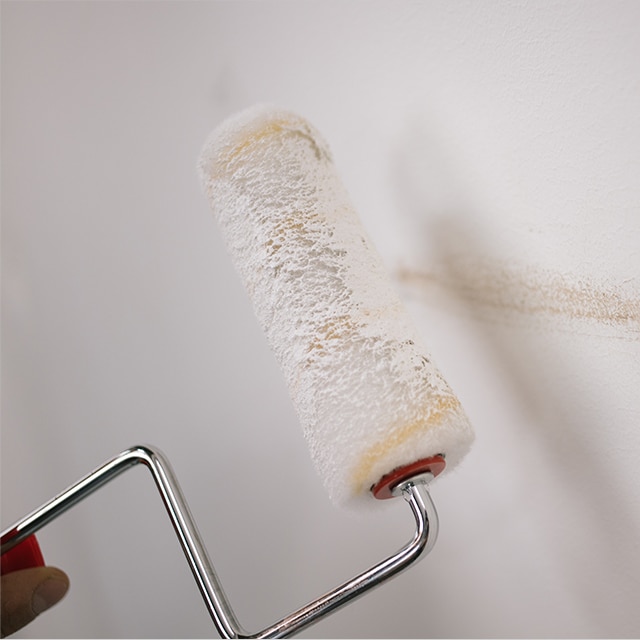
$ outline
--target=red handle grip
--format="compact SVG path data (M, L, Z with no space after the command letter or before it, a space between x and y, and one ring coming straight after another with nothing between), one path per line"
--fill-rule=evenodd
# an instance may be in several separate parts
M31 535L13 548L0 556L0 574L5 574L24 569L43 566L45 565L44 559L38 542L35 535Z

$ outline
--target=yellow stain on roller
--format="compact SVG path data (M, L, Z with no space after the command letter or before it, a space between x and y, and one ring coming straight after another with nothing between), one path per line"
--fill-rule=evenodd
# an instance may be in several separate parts
M251 148L260 142L270 137L285 134L299 135L307 139L314 148L317 156L319 153L317 143L309 131L308 125L304 119L291 117L283 117L270 120L260 126L248 131L220 154L218 160L218 170L222 173L226 173L232 170L231 164Z
M358 328L357 324L353 320L351 316L344 314L343 315L335 316L316 329L317 338L308 345L307 352L318 350L324 350L329 342L335 340L345 340L356 332Z
M392 450L400 446L419 432L427 430L438 424L442 423L447 414L454 413L461 409L461 404L455 396L440 396L431 403L429 413L423 418L414 421L392 431L388 436L371 447L363 453L357 465L351 474L354 493L358 494L369 489L367 483L372 469L377 462ZM433 452L435 454L444 452Z
M298 211L291 215L284 217L275 223L271 232L274 235L264 242L264 246L269 256L274 257L283 247L287 242L287 238L292 237L302 238L308 234L309 223L310 224L318 220L320 216L316 212L310 211Z
M282 119L270 121L264 126L252 132L240 140L230 152L227 157L227 162L230 163L247 149L262 140L272 135L278 134L282 132L287 124L291 124L289 120Z

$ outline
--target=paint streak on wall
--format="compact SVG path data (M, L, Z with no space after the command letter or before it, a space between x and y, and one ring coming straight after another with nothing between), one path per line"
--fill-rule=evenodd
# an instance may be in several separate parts
M633 282L618 283L594 282L583 276L553 272L535 266L509 265L495 261L478 259L467 261L456 259L436 267L420 269L401 268L396 271L396 276L409 295L417 295L427 299L429 303L442 304L460 303L475 316L487 321L514 324L545 324L562 331L583 332L633 341L640 341L640 291L632 289Z

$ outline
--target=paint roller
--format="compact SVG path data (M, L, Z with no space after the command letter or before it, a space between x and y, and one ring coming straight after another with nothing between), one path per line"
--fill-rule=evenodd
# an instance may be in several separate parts
M296 114L260 104L229 119L216 130L206 144L199 164L202 182L237 269L252 300L257 317L282 368L317 469L334 503L355 507L370 502L371 486L378 497L387 493L378 485L383 476L409 466L414 471L441 470L444 458L450 470L469 449L473 434L461 405L433 363L391 283L381 258L371 243L340 180L327 144L313 126Z
M292 112L259 104L228 119L213 132L202 152L198 166L202 183L235 265L253 303L256 314L283 372L315 465L334 504L359 509L376 504L376 500L403 496L410 506L417 525L413 538L398 552L260 632L249 635L238 622L211 563L167 458L153 446L135 446L116 456L2 534L2 555L17 554L42 526L131 466L141 463L150 470L214 624L222 637L284 637L299 631L408 567L432 548L437 535L437 514L426 486L444 470L453 468L471 448L473 432L458 399L433 363L359 219L339 177L326 142L310 123Z

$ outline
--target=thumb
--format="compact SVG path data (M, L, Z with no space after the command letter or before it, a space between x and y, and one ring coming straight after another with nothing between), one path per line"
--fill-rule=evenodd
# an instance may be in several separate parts
M69 586L69 580L66 574L59 569L52 567L38 567L16 571L1 576L1 637L14 633L29 623L38 615L60 601L67 591Z

